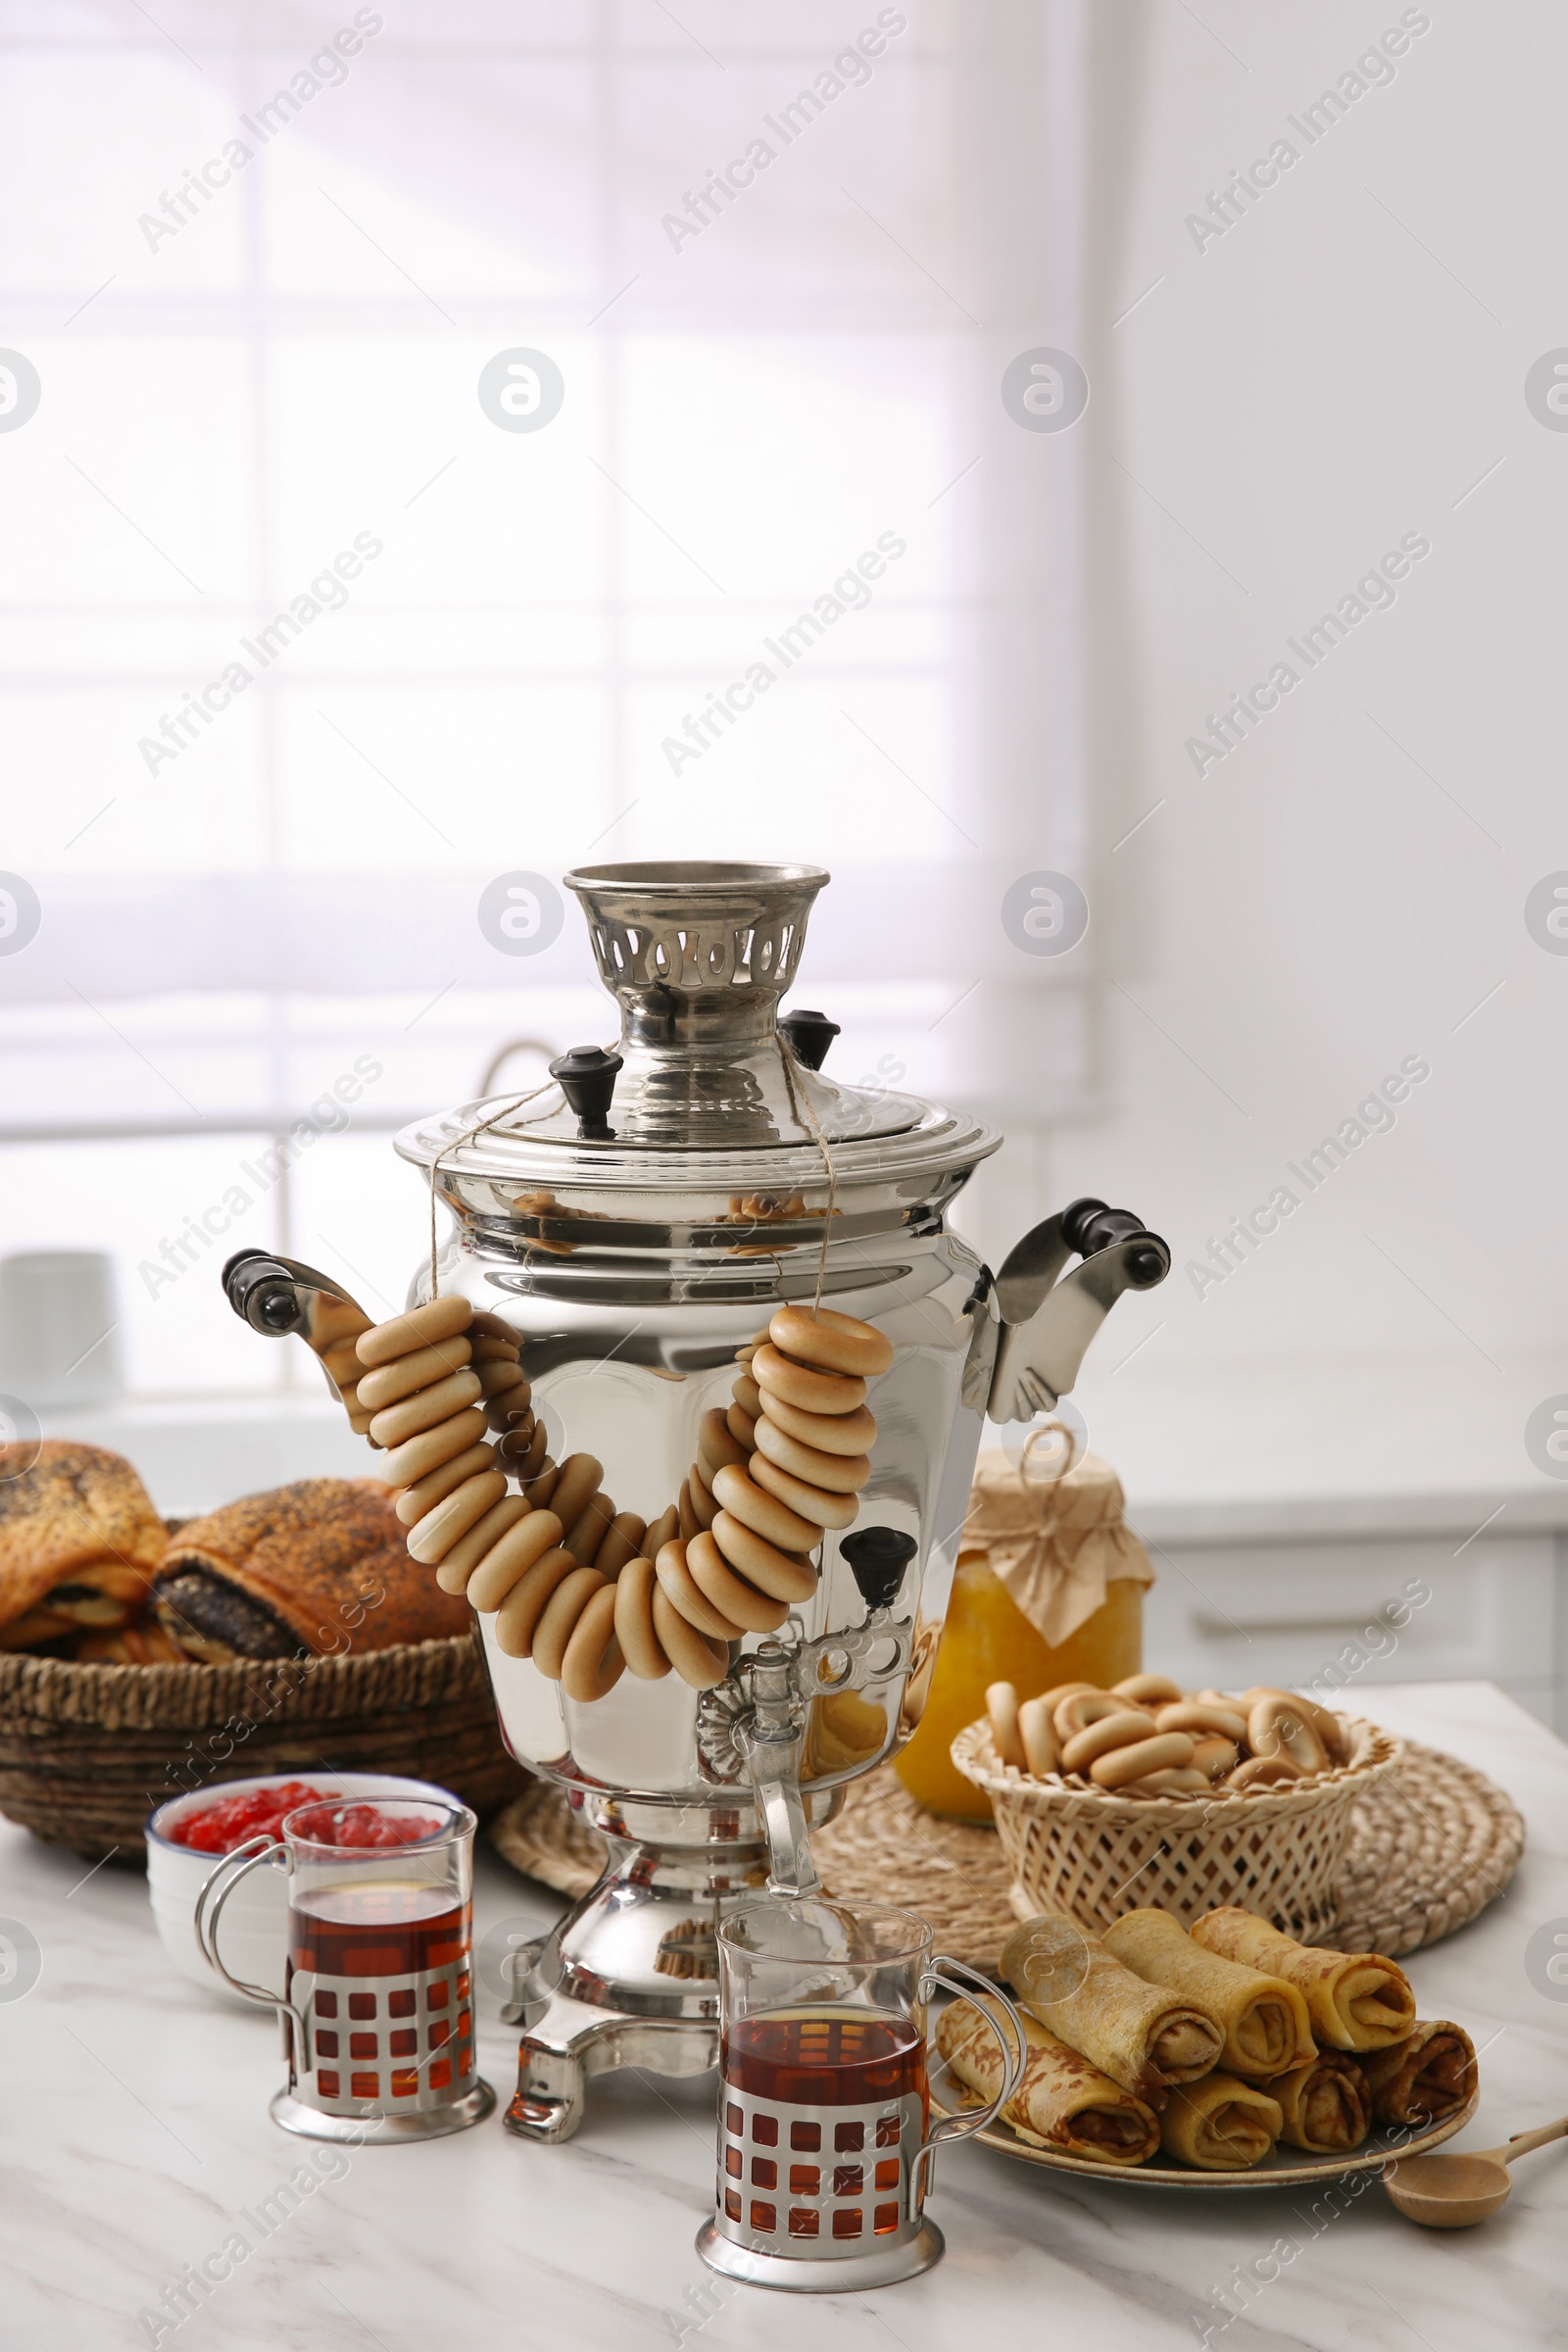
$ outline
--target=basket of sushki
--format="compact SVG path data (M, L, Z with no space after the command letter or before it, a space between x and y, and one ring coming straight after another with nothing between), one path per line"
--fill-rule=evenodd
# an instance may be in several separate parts
M959 1695L950 1644L968 1574L993 1638L969 1642L951 1763L993 1815L1010 1876L1010 1901L1021 1918L1061 1910L1096 1930L1135 1907L1158 1906L1187 1923L1219 1904L1268 1915L1282 1931L1319 1940L1336 1916L1336 1888L1357 1800L1397 1763L1400 1745L1375 1726L1344 1718L1283 1690L1184 1691L1171 1678L1140 1672L1142 1600L1154 1569L1125 1516L1121 1486L1110 1466L1089 1453L1055 1482L1039 1480L1026 1447L1021 1458L999 1451L980 1455L961 1540L954 1598L927 1712L939 1716L946 1665L950 1699ZM958 1811L943 1791L928 1800Z
M1009 1900L1020 1918L1062 1911L1098 1931L1131 1908L1158 1906L1187 1926L1215 1906L1236 1904L1304 1941L1324 1941L1335 1922L1337 1886L1356 1803L1397 1765L1401 1743L1369 1721L1340 1715L1283 1689L1185 1692L1169 1677L1137 1673L1105 1690L1078 1682L1018 1703L1010 1686L999 1683L987 1692L988 1714L965 1729L953 1743L953 1763L989 1797L1011 1879Z

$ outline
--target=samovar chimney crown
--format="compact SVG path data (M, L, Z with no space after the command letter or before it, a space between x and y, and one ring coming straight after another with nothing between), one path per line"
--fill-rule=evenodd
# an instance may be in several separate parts
M830 876L818 866L692 860L581 866L563 877L583 907L601 979L618 1003L624 1074L617 1090L616 1132L625 1143L720 1149L808 1141L812 1127L796 1113L799 1092L811 1096L819 1127L843 1125L839 1089L813 1078L834 1029L820 1014L806 1022L796 1050L797 1017L780 1025L777 1005L798 972L812 904ZM793 1076L784 1065L785 1042L795 1056Z
M778 1001L796 978L813 899L831 877L820 867L694 860L626 863L576 868L563 878L582 904L602 980L620 1004L624 1042L668 1048L767 1041L774 1032Z

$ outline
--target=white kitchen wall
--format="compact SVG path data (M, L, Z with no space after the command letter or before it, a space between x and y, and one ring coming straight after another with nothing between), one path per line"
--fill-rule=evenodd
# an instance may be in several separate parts
M1547 1489L1524 1437L1531 1410L1568 1385L1568 1228L1560 1177L1568 1132L1563 1067L1568 959L1526 902L1568 858L1557 682L1568 418L1526 404L1526 374L1568 341L1557 179L1568 20L1548 6L1214 5L1095 10L1093 209L1121 222L1086 362L1097 393L1083 423L1097 568L1091 588L1095 1107L981 1173L963 1216L993 1250L1015 1231L1031 1201L1092 1191L1134 1205L1171 1239L1177 1265L1163 1290L1117 1309L1078 1399L1136 1489L1373 1486L1412 1475L1458 1490L1504 1478ZM1430 547L1312 668L1291 647L1400 543ZM1223 759L1194 758L1188 740L1283 660L1300 680ZM1298 157L1220 235L1187 221L1281 137ZM1191 1269L1283 1184L1298 1203L1217 1280ZM1342 1123L1409 1057L1428 1071L1364 1142ZM1291 1168L1343 1129L1345 1160L1312 1191Z

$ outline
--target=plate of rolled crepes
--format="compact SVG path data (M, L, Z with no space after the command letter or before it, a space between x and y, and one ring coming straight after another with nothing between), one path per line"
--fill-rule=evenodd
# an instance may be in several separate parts
M995 2125L976 2135L984 2144L1033 2164L1152 2186L1278 2187L1370 2169L1447 2139L1469 2121L1477 2101L1476 2054L1468 2034L1450 2021L1419 2021L1409 1981L1393 1960L1303 1945L1239 1907L1225 1906L1200 1917L1189 1931L1166 1911L1135 1909L1097 1935L1062 1915L1043 1914L1015 1930L1002 1949L1001 1974L1013 1992L1029 2044L1023 2079ZM1004 2081L997 2044L976 2003L959 1999L944 2011L935 2036L960 2107L993 2098Z

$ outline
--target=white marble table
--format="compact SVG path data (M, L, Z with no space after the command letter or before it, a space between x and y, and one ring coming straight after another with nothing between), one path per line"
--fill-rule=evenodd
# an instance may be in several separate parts
M356 2151L187 2318L158 2333L137 2317L252 2214L306 2152L267 2120L280 2066L274 2025L207 2003L161 1962L140 1875L82 1865L0 1825L0 1912L24 1922L42 1947L42 1976L26 1998L0 2002L0 2336L7 2352L110 2352L154 2341L192 2352L445 2352L458 2345L616 2352L657 2344L947 2352L969 2346L1159 2352L1208 2341L1229 2351L1482 2352L1563 2341L1568 2143L1525 2160L1504 2215L1482 2230L1439 2236L1401 2222L1376 2186L1314 2234L1306 2199L1286 2192L1182 2197L1047 2178L981 2149L945 2156L933 2209L948 2235L948 2259L924 2279L866 2295L807 2301L714 2281L692 2251L712 2184L712 2084L624 2077L596 2084L589 2123L570 2146L540 2150L507 2135L498 2118L444 2143ZM1529 1819L1531 1843L1511 1889L1477 1924L1409 1963L1425 2015L1453 2015L1485 2048L1481 2114L1456 2144L1481 2147L1568 2110L1568 2012L1529 1984L1523 1954L1533 1929L1568 1914L1568 1747L1488 1684L1368 1689L1366 1712L1475 1762L1512 1792ZM553 1905L486 1852L476 1900L479 1932L507 1919L538 1932ZM491 2014L481 2020L481 2064L503 2098L514 2083L515 2036ZM1280 2273L1221 2333L1218 2296L1254 2259ZM1268 2253L1284 2238L1300 2249L1283 2268Z

